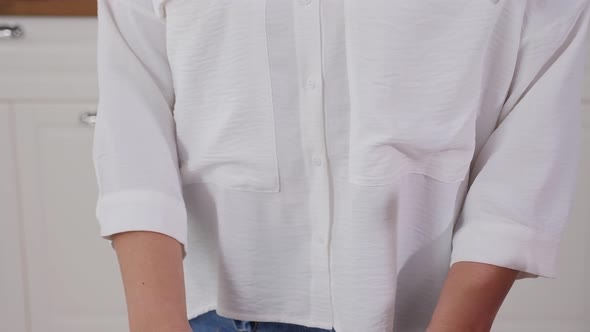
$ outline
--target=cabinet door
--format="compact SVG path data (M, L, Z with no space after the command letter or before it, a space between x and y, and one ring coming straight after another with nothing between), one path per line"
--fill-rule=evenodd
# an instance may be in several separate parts
M95 219L95 206L97 191L91 154L93 127L84 122L84 114L93 110L94 105L72 104L54 105L20 104L14 106L16 127L18 178L25 253L24 257L31 332L121 332L127 330L126 313L123 290L114 253L108 242L99 237L98 224Z
M584 115L583 157L579 175L577 194L570 220L566 228L560 249L558 278L554 279L536 279L519 281L515 284L498 316L493 331L502 332L573 332L590 331L590 254L590 203L590 127L590 104L585 104L583 109Z
M3 237L0 241L0 331L9 331L22 332L26 331L25 295L23 278L22 249L22 231L19 220L16 195L17 189L15 178L16 174L13 125L14 119L9 105L0 103L0 226L0 233Z

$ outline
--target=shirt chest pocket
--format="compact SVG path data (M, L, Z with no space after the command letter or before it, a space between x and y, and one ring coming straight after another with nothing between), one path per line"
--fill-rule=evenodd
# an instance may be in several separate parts
M168 46L176 93L175 117L177 129L181 175L184 184L203 182L217 184L230 189L267 192L279 192L279 181L274 118L266 35L265 12L266 0L233 1L229 0L172 0L167 4Z
M470 73L471 67L461 68L461 60L451 60L452 66L447 67L436 61L413 64L408 60L401 65L393 64L388 66L393 73L359 73L359 82L367 81L356 92L351 104L350 129L349 168L348 177L351 182L361 185L385 185L394 183L401 175L411 173L422 174L443 182L455 182L463 180L468 173L475 149L475 126L481 98L479 88L481 80L478 73ZM359 70L365 70L368 66L359 66Z
M346 38L351 100L350 111L350 131L347 178L352 183L371 186L393 184L403 174L413 173L422 174L443 182L457 182L466 178L474 154L476 117L480 109L483 87L485 51L494 25L490 2L466 2L462 0L439 5L436 12L427 8L422 2L379 1L372 7L365 7L359 2L347 1L349 12ZM419 12L424 22L416 26L415 16L399 14L405 11ZM460 15L443 7L451 4L464 7ZM472 22L481 22L475 26Z

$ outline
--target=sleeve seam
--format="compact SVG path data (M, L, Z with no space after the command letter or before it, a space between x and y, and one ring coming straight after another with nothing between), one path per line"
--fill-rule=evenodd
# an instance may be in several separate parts
M571 31L572 29L577 23L580 17L586 9L589 3L585 2L580 6L580 8L575 11L575 15L571 16L568 16L567 20L563 21L556 21L549 25L544 27L541 31L534 34L534 36L524 36L521 41L521 47L526 44L532 42L539 40L543 40L549 33L553 31L558 30L557 32L552 32L560 36L560 40L564 40L568 37L562 33L565 31Z

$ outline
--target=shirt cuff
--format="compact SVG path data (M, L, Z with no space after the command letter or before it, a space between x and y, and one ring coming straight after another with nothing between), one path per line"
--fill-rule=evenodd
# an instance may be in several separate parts
M112 235L123 232L132 231L149 231L163 234L172 237L182 244L183 259L186 255L187 233L187 217L185 205L182 199L177 199L171 196L157 192L134 190L108 194L100 198L97 203L96 214L100 227L100 235L107 240L111 240Z
M556 274L557 256L560 240L558 236L544 234L522 225L504 221L493 220L488 222L479 222L464 225L455 232L453 239L453 248L451 258L451 265L457 262L466 261L490 264L519 271L517 279L541 277L555 278Z

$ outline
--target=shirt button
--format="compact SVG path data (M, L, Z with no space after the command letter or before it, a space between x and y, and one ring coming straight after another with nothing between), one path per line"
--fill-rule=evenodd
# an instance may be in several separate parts
M317 243L322 244L320 245L324 245L326 244L326 240L324 236L318 236L317 239Z
M304 6L305 6L309 5L312 1L313 0L300 0L300 3Z
M314 89L316 86L316 81L314 79L310 78L306 80L305 86L306 88L312 90L310 89Z
M317 157L313 157L312 160L312 164L315 166L320 166L322 165L322 161L321 158Z

